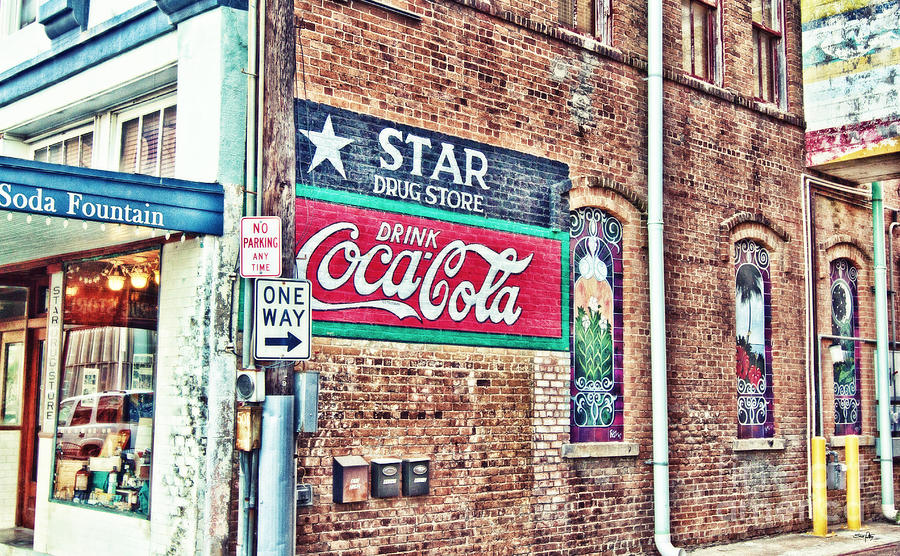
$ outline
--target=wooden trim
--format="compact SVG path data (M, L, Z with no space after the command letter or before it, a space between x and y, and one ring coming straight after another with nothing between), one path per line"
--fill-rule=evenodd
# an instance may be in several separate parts
M116 244L106 247L67 253L49 257L0 266L0 274L8 272L20 272L58 264L60 265L69 261L110 256L126 251L136 251L146 249L180 240L182 232L174 232L168 240L163 236L141 240L129 243ZM188 240L198 237L196 234L184 234Z

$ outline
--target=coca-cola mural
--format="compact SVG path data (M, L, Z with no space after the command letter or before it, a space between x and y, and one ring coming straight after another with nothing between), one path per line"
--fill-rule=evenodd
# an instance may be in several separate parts
M568 295L562 286L567 283L567 233L414 206L404 203L317 188L299 187L297 205L297 277L308 279L312 284L313 333L318 335L557 349L568 349Z

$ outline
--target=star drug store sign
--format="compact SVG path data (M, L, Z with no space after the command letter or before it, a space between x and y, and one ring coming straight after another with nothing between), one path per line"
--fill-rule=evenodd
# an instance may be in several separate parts
M298 127L297 248L297 278L310 280L314 335L564 350L568 349L568 234L551 228L551 202L559 202L554 185L567 180L568 167L552 161L312 103L300 102Z

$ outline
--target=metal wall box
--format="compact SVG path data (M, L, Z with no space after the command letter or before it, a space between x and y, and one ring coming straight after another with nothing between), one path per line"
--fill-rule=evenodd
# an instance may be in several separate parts
M828 462L826 469L826 485L827 489L840 490L846 490L846 472L847 468L845 463L835 461L833 462Z
M302 432L315 433L318 429L318 419L319 373L314 371L306 371L295 375L294 391L295 401L295 406L296 432Z
M369 495L369 466L365 459L359 456L340 456L333 459L333 502L338 503L349 503L367 500Z
M404 496L417 496L428 495L430 490L430 459L423 457L418 458L413 458L403 459L402 464L402 492Z
M400 492L401 472L401 460L393 458L381 458L371 460L371 493L373 498L382 498L399 496Z
M262 407L258 406L243 406L237 407L236 448L241 451L251 451L259 448L260 444L260 437L262 414Z

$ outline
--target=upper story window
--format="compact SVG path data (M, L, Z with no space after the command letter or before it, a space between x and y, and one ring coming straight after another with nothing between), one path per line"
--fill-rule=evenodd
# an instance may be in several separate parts
M163 106L137 115L130 113L120 115L119 120L123 122L120 129L119 171L144 174L162 177L173 177L175 168L176 112L176 106Z
M41 0L0 0L0 36L8 35L13 33L36 21L38 6Z
M91 127L83 127L64 133L55 135L33 144L33 159L38 161L82 167L91 167L93 151L93 131Z
M28 142L34 160L65 165L105 169L163 177L173 177L175 170L176 140L176 111L175 100L171 95L122 110L113 111L93 115L93 121L62 132L47 134Z
M559 0L559 17L561 25L574 29L579 32L592 35L602 42L608 42L610 27L610 11L609 0Z
M783 27L780 0L753 0L752 5L753 46L754 96L762 101L778 104L782 103L781 99L784 78L783 47Z
M712 82L718 82L720 22L718 6L716 0L682 0L681 5L682 47L682 69L687 73L695 77Z

